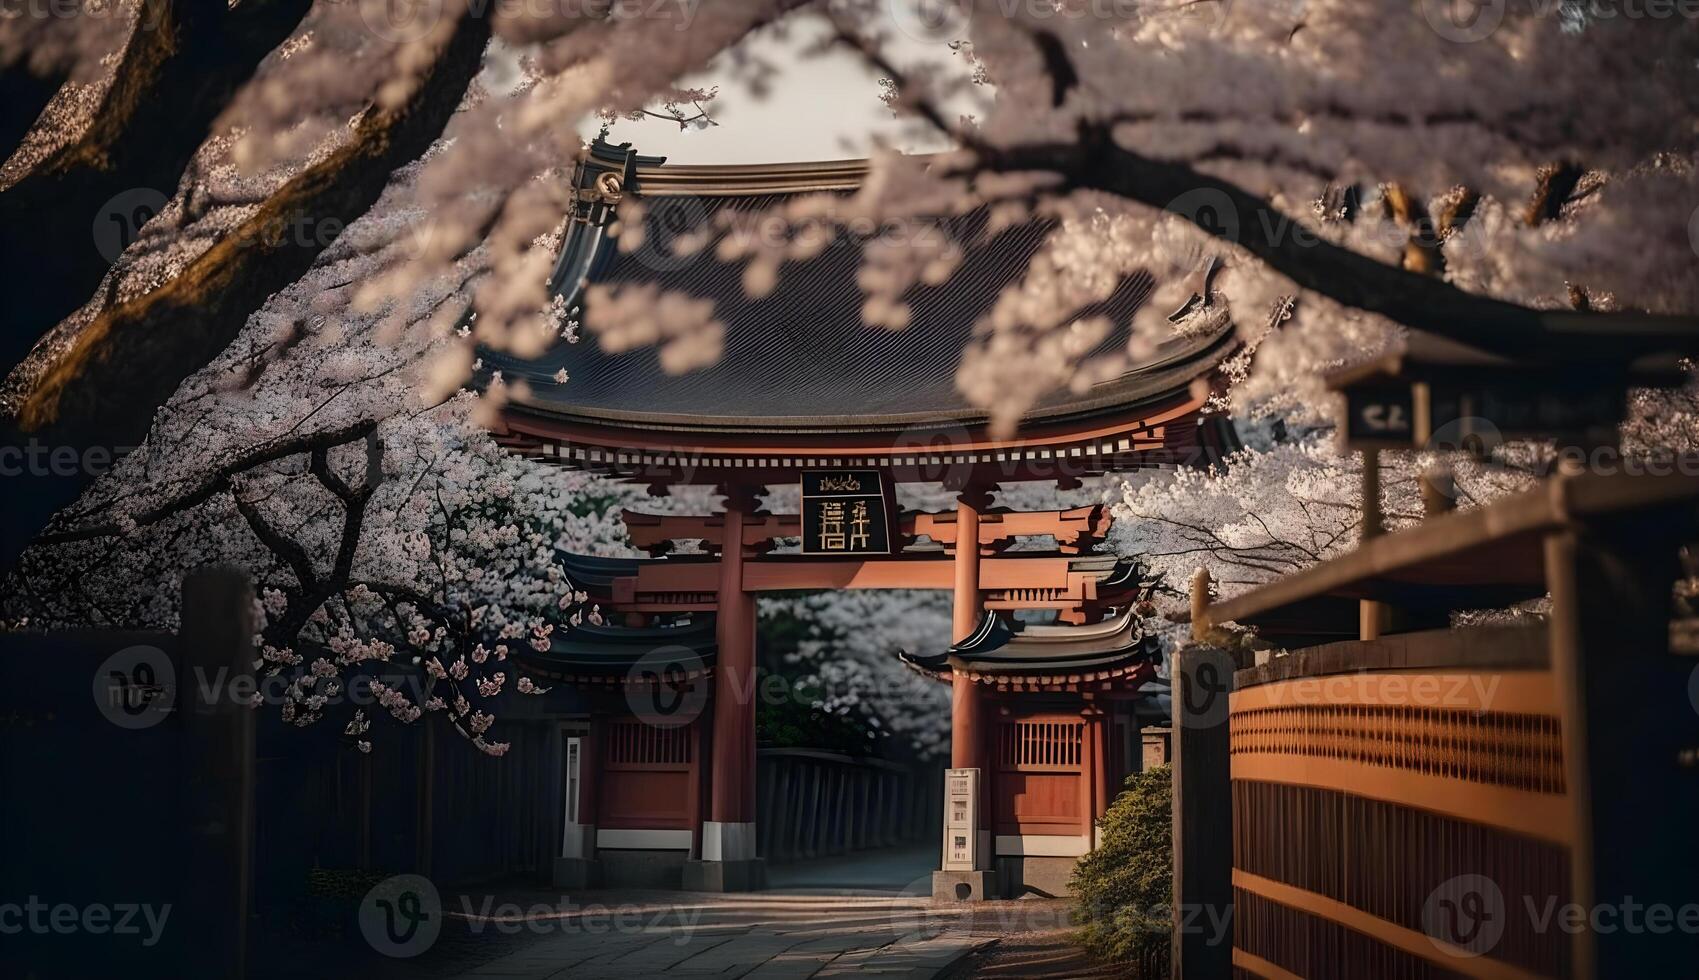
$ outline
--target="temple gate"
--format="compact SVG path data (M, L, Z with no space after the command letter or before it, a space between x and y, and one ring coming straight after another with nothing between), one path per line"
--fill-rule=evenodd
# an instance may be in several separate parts
M1052 227L1045 218L994 231L985 212L939 218L935 231L959 243L962 264L950 281L905 293L911 320L902 332L864 325L856 276L866 238L842 236L808 260L794 260L766 296L744 295L740 261L722 260L711 246L681 257L667 247L685 234L733 234L738 221L798 193L850 195L866 172L863 162L676 168L600 143L575 176L578 204L553 281L569 310L582 310L588 287L657 289L712 303L726 347L716 365L672 376L655 348L606 351L593 340L559 346L532 361L488 351L484 366L511 384L496 434L504 445L531 458L635 481L662 495L675 485L713 486L725 501L718 514L623 514L632 543L651 558L561 557L569 579L610 615L606 623L567 631L545 652L521 651L528 672L583 690L591 707L571 737L560 883L677 881L694 890L760 888L764 868L756 846L755 601L762 592L840 589L949 589L953 596L953 646L937 656L901 654L908 666L951 688L950 829L933 891L947 899L1061 892L1074 860L1093 846L1093 828L1125 774L1141 766L1139 698L1155 683L1160 656L1131 609L1143 587L1133 563L1093 552L1111 525L1104 505L1025 513L992 506L999 487L1041 480L1067 489L1107 472L1212 460L1231 448L1231 427L1205 411L1215 365L1235 347L1232 324L1177 335L1122 378L1041 402L1012 437L997 433L954 389L955 360L1001 289L1018 279ZM908 483L941 484L957 494L953 509L899 513L895 488ZM1118 325L1116 344L1153 283L1133 276L1095 311ZM641 245L621 251L607 231L626 198L643 201ZM758 495L776 485L800 486L799 514L763 513ZM1014 612L1052 610L1054 625L1023 624ZM1047 550L1010 550L1039 538Z

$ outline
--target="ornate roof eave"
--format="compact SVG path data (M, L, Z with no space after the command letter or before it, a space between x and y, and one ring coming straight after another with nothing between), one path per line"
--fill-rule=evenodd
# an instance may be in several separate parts
M485 350L486 366L472 384L480 388L498 368L506 379L531 381L530 396L517 388L493 428L499 440L511 450L547 462L583 469L617 469L616 459L625 454L638 460L628 477L657 483L678 482L681 469L719 483L718 470L772 466L771 454L793 450L859 450L847 465L883 465L868 456L938 442L929 435L946 434L945 447L967 451L952 453L946 465L1009 463L1007 457L971 459L992 450L1017 450L1046 470L1052 458L1085 456L1082 475L1185 461L1197 440L1186 423L1202 404L1197 387L1239 344L1231 323L1224 320L1215 331L1170 339L1152 362L1083 393L1036 406L1024 416L1018 440L990 436L990 415L965 404L892 412L889 406L837 416L750 413L748 404L681 412L677 405L581 404L542 394L559 388L549 358L533 363ZM867 174L867 160L722 166L665 165L665 157L637 155L630 147L597 141L573 173L574 206L548 286L576 316L585 284L606 277L622 260L608 233L618 205L625 195L726 197L853 190ZM1015 464L1004 479L1035 479L1032 466ZM726 458L656 460L656 449L680 457L713 456ZM804 465L841 465L814 457Z
M1086 671L1057 671L1020 674L949 669L935 670L920 665L905 655L898 655L905 666L926 678L941 683L952 683L955 676L961 676L977 684L1012 692L1067 692L1139 690L1157 676L1155 662L1140 661L1103 669Z
M1129 610L1102 622L1080 626L1025 626L1017 629L997 614L987 612L970 635L944 653L929 655L899 654L904 662L921 672L941 679L960 674L977 682L1016 687L1029 686L1086 685L1137 678L1141 682L1154 674L1157 649L1153 638L1143 636L1138 629L1139 618Z
M579 306L583 285L608 257L608 231L618 204L627 195L638 197L696 196L702 197L857 190L868 173L869 162L863 159L775 164L705 165L665 165L666 157L637 155L629 143L614 145L597 140L574 174L574 210L549 281L550 292L563 298L569 310Z
M631 627L585 623L556 634L545 652L525 645L517 647L516 658L527 673L560 683L596 682L630 685L682 685L711 675L717 658L716 622L713 615L695 616L680 625Z
M945 432L957 438L972 438L971 429L988 429L992 415L986 411L944 411L858 414L834 418L769 416L743 418L609 410L583 412L513 398L504 405L504 424L511 430L536 436L613 446L630 444L615 432L622 430L665 434L670 443L713 446L704 436L724 436L779 446L793 445L796 435L862 436L897 432L909 444L928 431ZM1086 396L1058 406L1033 408L1022 419L1021 432L1026 441L1044 436L1043 427L1086 427L1102 419L1161 406L1188 395L1193 382L1208 375L1240 344L1233 324L1226 323L1216 331L1180 342L1157 361L1133 373L1095 386ZM989 443L1008 443L1018 441L986 438Z
M556 548L556 557L570 586L597 601L614 605L639 599L639 576L647 569L717 564L718 555L703 553L682 553L640 558L611 558L580 555ZM1113 555L1078 555L1045 551L1003 553L1006 559L1066 560L1067 574L1094 582L1100 599L1115 591L1108 583L1127 579L1129 567L1137 569L1136 562ZM946 562L950 560L943 550L923 545L887 556L874 556L873 560ZM797 553L778 552L745 560L745 567L796 561L805 557ZM1092 630L1100 628L1103 623L1088 627L1027 627L1039 637L1045 629ZM994 628L998 618L990 615L981 620L981 628Z

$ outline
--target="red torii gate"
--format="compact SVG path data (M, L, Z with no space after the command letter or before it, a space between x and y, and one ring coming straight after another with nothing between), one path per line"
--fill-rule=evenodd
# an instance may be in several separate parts
M741 691L755 676L755 596L774 589L949 588L954 596L952 652L910 665L952 685L952 766L982 774L966 866L947 855L939 891L952 897L989 895L994 859L1071 861L1089 845L1091 820L1108 803L1109 724L1101 706L1131 695L1155 669L1124 612L1139 586L1129 564L1090 552L1110 526L1103 506L1025 513L990 508L998 486L1036 480L1068 487L1103 473L1216 458L1231 447L1231 427L1203 414L1216 364L1235 348L1233 327L1178 333L1133 371L1081 394L1060 394L1034 407L1013 436L994 431L986 414L963 402L953 383L956 358L997 293L1022 275L1052 229L1047 218L994 232L985 213L940 218L939 229L962 242L961 267L949 283L910 291L911 323L905 331L871 329L862 324L855 277L862 243L855 238L794 265L766 297L744 296L738 268L702 248L681 261L663 246L685 230L667 209L672 198L702 229L725 228L714 217L767 206L779 195L852 192L865 168L848 163L676 168L599 143L574 177L579 211L569 226L553 281L571 310L582 306L584 284L656 286L712 303L728 339L719 363L679 378L668 374L651 348L611 354L589 343L563 344L531 361L487 351L485 371L501 370L510 395L493 430L501 444L534 459L640 482L659 494L676 485L709 485L725 495L723 514L689 516L624 515L633 544L657 557L638 560L567 559L568 575L627 623L567 634L550 654L524 657L535 673L579 683L650 684L632 671L657 636L680 640L703 661L695 680L712 678L711 731L642 742L642 751L620 762L652 784L707 743L707 807L698 827L659 827L689 849L684 884L700 889L757 887L754 701ZM802 516L760 513L759 492L828 472L876 472L887 499L889 554L827 556L774 553L774 541L807 533ZM895 515L888 496L897 483L941 483L960 494L952 511ZM643 247L620 253L604 230L626 196L649 199ZM1126 327L1152 284L1133 276L1095 311ZM998 782L1053 810L1041 818L997 809L991 790ZM1013 632L997 612L1051 608L1066 625ZM1053 552L1005 552L1022 536L1054 539ZM713 612L711 649L701 620L687 619L667 635L660 620ZM699 539L709 555L666 555L674 540ZM1048 713L1033 714L1010 699L1048 698ZM604 826L622 845L649 838ZM1079 830L1064 848L1045 830Z

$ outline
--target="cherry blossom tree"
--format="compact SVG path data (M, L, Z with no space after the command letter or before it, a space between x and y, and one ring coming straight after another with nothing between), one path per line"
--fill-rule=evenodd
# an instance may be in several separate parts
M0 286L24 311L7 319L5 407L10 437L142 446L56 518L8 579L7 616L41 623L168 623L173 613L155 590L193 561L236 557L255 570L266 598L259 660L298 681L295 717L311 718L315 686L366 661L415 657L440 694L386 697L398 716L440 708L474 738L489 730L472 697L499 680L498 643L541 642L576 610L549 559L556 544L620 546L611 519L623 490L505 457L478 429L505 396L499 377L481 400L461 393L482 344L529 354L586 331L671 338L679 371L717 356L713 314L672 295L600 291L584 310L566 310L545 285L569 205L580 118L654 111L684 122L704 96L681 81L754 30L779 29L801 0L505 7L454 0L248 1L232 4L91 1L80 19L0 19L0 149L17 150L0 175ZM975 328L956 381L1006 431L1048 391L1118 375L1169 336L1231 319L1247 342L1218 408L1285 421L1289 438L1254 447L1220 474L1177 473L1129 480L1120 548L1178 567L1208 549L1249 582L1348 545L1356 517L1340 497L1355 464L1330 454L1318 375L1420 329L1498 352L1577 356L1563 339L1609 313L1626 352L1664 345L1670 317L1694 312L1695 131L1669 122L1693 117L1699 27L1685 19L1610 16L1602 8L1492 0L1472 19L1435 0L1198 3L1193 0L977 0L921 7L903 0L824 0L805 6L832 25L825 42L855 51L886 78L890 106L959 149L934 158L877 152L866 184L849 197L799 196L758 217L789 232L751 236L713 225L688 244L747 261L746 289L761 293L827 234L989 209L992 230L1037 216L1056 223L1048 246ZM860 284L872 328L904 329L909 289L953 276L963 242L869 251ZM157 213L94 261L83 253L52 283L39 270L65 244L19 233L51 200L74 232L137 188L157 193ZM1123 345L1105 349L1111 326L1085 312L1138 271L1160 283ZM967 72L912 72L888 53L899 30L956 42ZM1648 405L1642 443L1690 429L1690 411L1667 400ZM951 118L944 109L955 89L976 84L995 91L983 117ZM1484 495L1520 477L1501 459L1473 485ZM1388 480L1388 514L1407 513L1409 472ZM622 216L621 244L637 247L635 201Z

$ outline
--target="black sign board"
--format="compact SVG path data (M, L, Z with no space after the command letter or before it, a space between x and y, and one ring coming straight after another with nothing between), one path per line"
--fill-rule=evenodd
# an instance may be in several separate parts
M1506 438L1562 438L1582 435L1593 429L1611 429L1625 417L1626 385L1612 379L1593 383L1546 382L1541 379L1508 378L1450 383L1387 380L1346 386L1346 444L1354 448L1406 448L1454 450L1489 448Z
M1412 387L1409 383L1352 386L1346 389L1347 414L1345 436L1349 445L1359 448L1391 448L1406 447L1417 441L1417 408Z
M842 471L806 471L801 476L801 553L809 555L882 555L891 553L890 509L880 473L875 470L846 470Z

